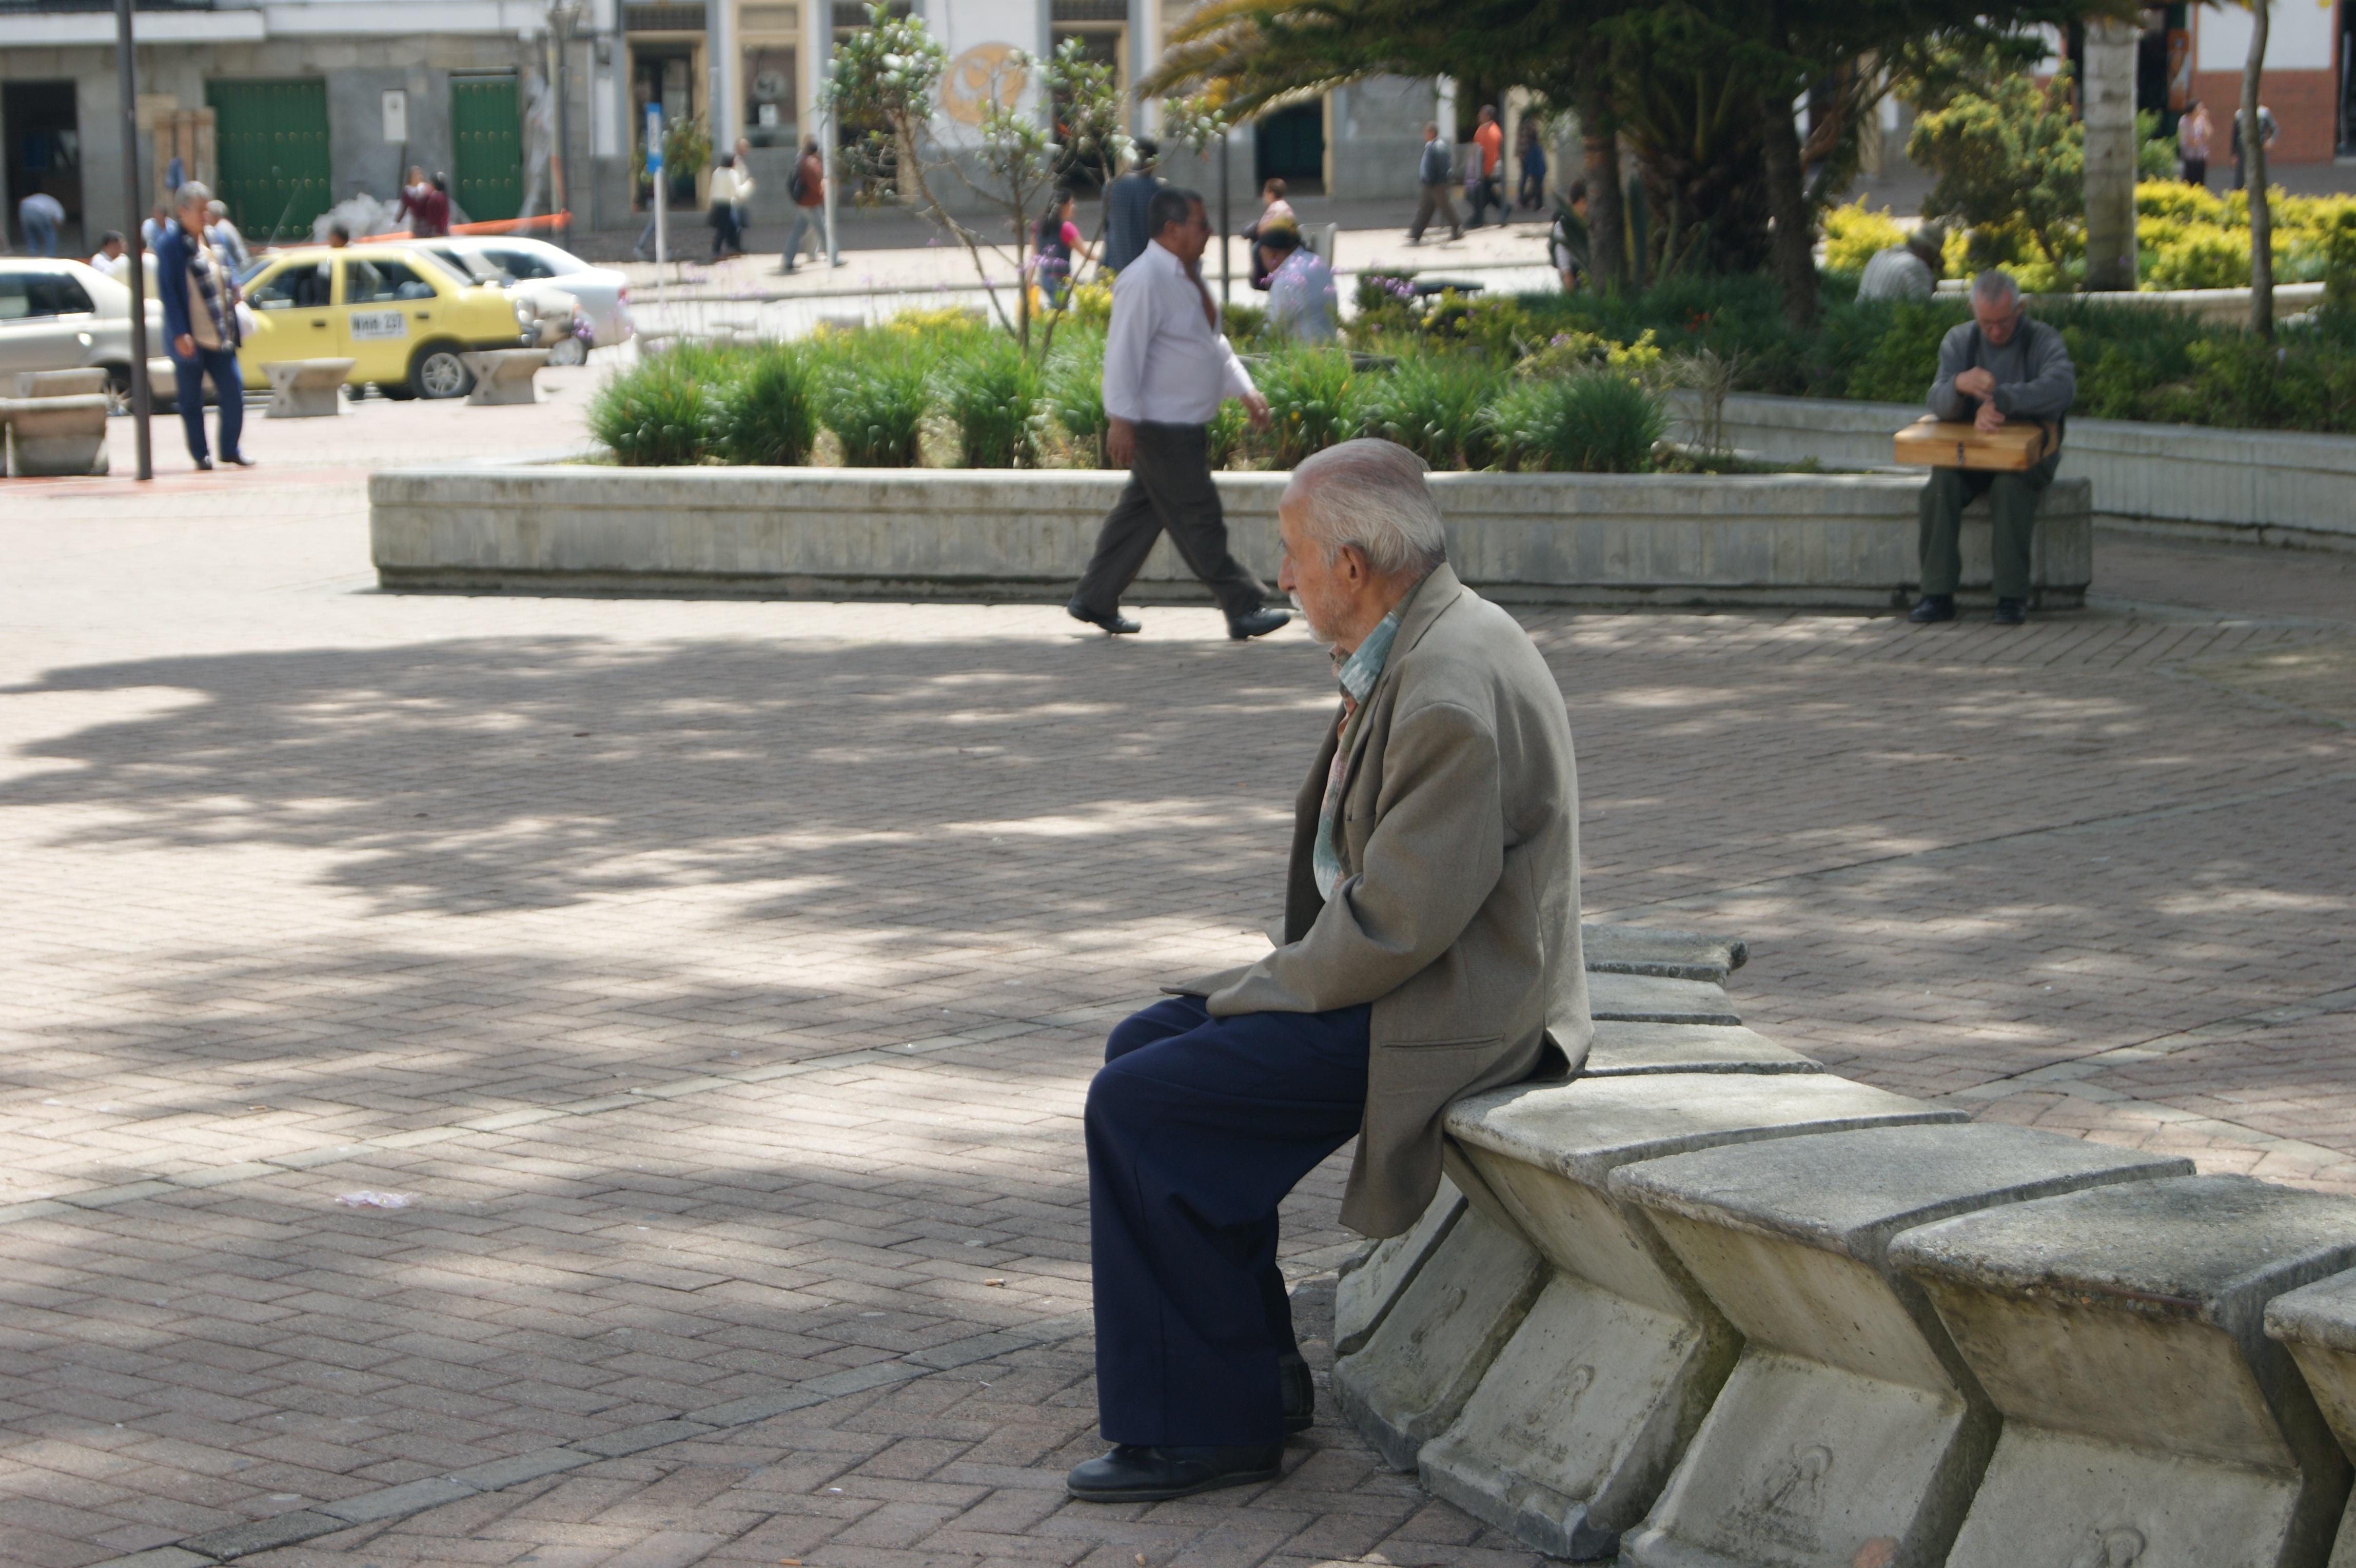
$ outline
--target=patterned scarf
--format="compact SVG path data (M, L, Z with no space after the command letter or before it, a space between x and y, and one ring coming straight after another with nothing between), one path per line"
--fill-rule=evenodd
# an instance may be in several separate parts
M184 228L182 231L190 248L190 257L187 272L191 286L202 299L207 313L215 327L218 341L224 349L234 351L240 343L235 314L223 287L219 262L201 229L192 233Z

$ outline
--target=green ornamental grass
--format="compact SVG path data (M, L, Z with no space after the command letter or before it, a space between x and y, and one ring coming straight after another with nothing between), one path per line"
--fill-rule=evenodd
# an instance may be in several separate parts
M1487 467L1495 452L1483 412L1512 381L1507 368L1484 356L1463 354L1419 354L1402 360L1391 373L1369 377L1365 404L1365 433L1394 441L1409 448L1437 470Z
M1489 421L1504 467L1562 472L1636 473L1649 470L1653 447L1665 433L1666 421L1661 395L1620 372L1593 369L1558 379L1520 381L1490 405Z
M1017 343L1002 334L991 334L946 357L934 371L935 396L958 435L961 467L1004 469L1035 463L1037 422L1043 392L1041 372Z
M687 466L700 461L712 442L715 402L712 387L695 373L695 367L668 353L649 356L634 368L607 381L592 399L587 420L590 434L625 467Z
M1058 335L1043 377L1043 397L1047 411L1076 446L1101 460L1102 440L1108 426L1101 389L1104 341L1103 333L1067 328Z
M798 466L808 464L818 432L818 374L808 353L796 344L765 344L749 357L742 374L723 387L716 398L716 447L730 464Z
M932 356L909 335L873 330L844 335L842 343L830 346L821 377L820 419L840 441L845 466L859 467L908 467L916 466L923 422L928 409Z
M1329 348L1289 347L1271 354L1254 378L1269 406L1276 466L1289 469L1317 451L1358 435L1364 424L1367 387L1346 351Z

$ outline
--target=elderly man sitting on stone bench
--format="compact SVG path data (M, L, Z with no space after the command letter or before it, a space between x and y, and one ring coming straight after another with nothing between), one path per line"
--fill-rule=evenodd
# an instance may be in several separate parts
M1926 402L1939 421L1972 422L1982 434L1992 434L2008 420L2051 422L2055 436L2052 449L2023 473L1993 472L1944 467L1933 468L1922 494L1920 516L1920 597L1909 618L1921 624L1955 618L1954 596L1961 573L1959 541L1962 512L1971 500L1987 494L1991 517L1993 580L1997 624L2021 625L2030 588L2031 540L2036 509L2059 464L2059 435L2075 392L2074 371L2059 329L2024 315L2017 285L2006 273L1989 271L1975 279L1970 297L1974 319L1949 330L1942 343L1937 374Z
M1303 461L1280 500L1280 588L1293 593L1313 635L1331 647L1342 699L1296 803L1282 944L1258 962L1188 984L1115 1028L1087 1106L1100 1429L1114 1448L1069 1473L1070 1495L1097 1502L1155 1501L1277 1477L1284 1434L1310 1426L1314 1389L1297 1347L1276 1255L1280 1201L1344 1141L1358 1140L1341 1219L1368 1237L1405 1232L1431 1201L1440 1176L1442 1116L1462 1096L1583 1062L1592 1032L1580 940L1575 764L1563 698L1543 660L1514 618L1470 591L1445 564L1445 535L1419 460L1399 445L1358 439Z

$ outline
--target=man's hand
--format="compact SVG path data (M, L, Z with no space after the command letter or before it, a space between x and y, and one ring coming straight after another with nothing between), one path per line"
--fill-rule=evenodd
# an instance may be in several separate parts
M1965 395L1985 399L1993 395L1996 384L1992 372L1984 368L1973 368L1958 373L1952 383L1955 391Z
M184 333L176 337L173 340L173 352L181 359L192 359L195 355L195 344L192 335Z
M1136 441L1135 425L1131 421L1113 415L1109 418L1106 445L1108 461L1114 469L1125 469L1130 467L1134 456Z
M1976 429L1982 434L1993 434L2006 424L2005 416L1997 411L1993 402L1984 402L1976 413L1974 423Z
M1248 413L1252 427L1258 431L1265 431L1270 428L1272 423L1268 402L1262 394L1253 391L1243 395L1241 401Z

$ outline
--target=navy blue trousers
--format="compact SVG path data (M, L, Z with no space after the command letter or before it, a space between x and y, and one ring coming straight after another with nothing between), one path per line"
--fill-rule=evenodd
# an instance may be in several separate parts
M210 376L216 392L220 457L226 459L241 454L244 388L235 352L196 345L194 356L184 358L176 352L171 355L176 375L175 400L184 425L191 458L201 460L209 456L204 423L203 378Z
M1304 1176L1360 1130L1365 1097L1370 1009L1365 1005L1319 1014L1263 1013L1213 1019L1198 998L1171 998L1130 1017L1113 1030L1087 1104L1098 1403L1102 1436L1115 1444L1172 1445L1268 1444L1281 1438L1278 1358L1296 1350L1288 1296L1276 1262L1279 1203Z

